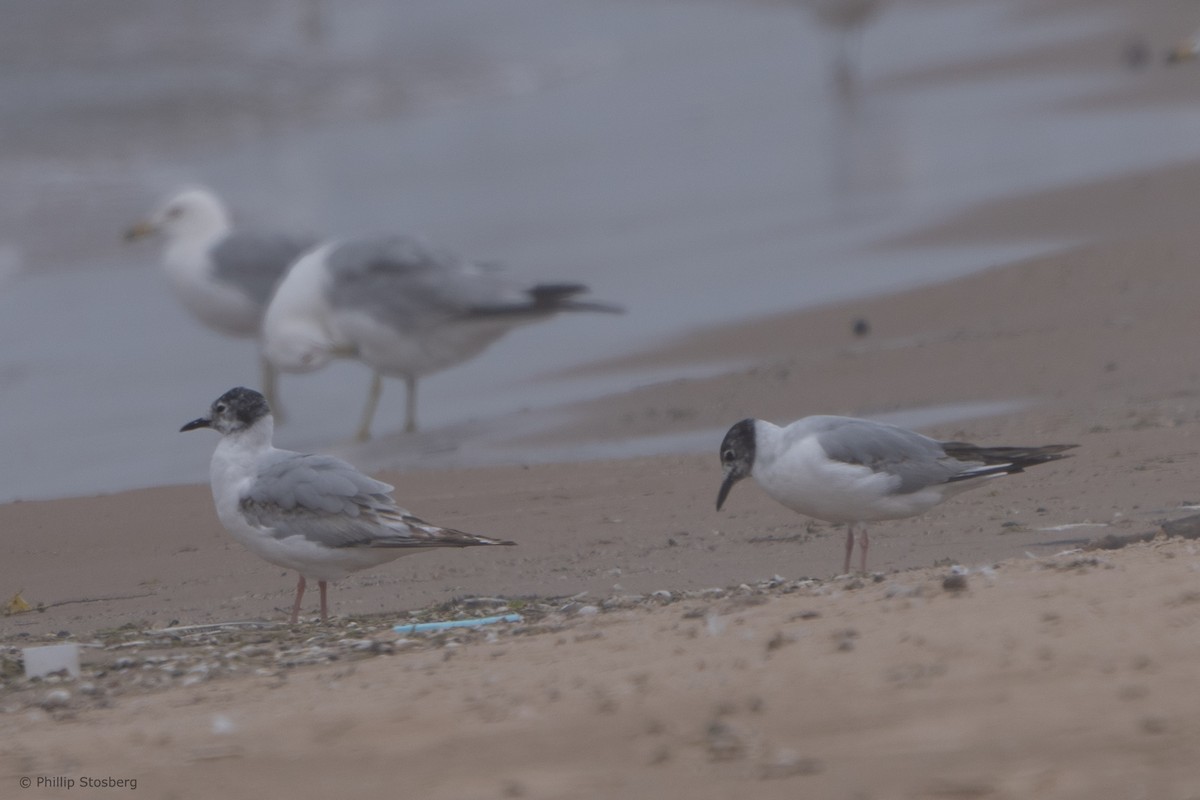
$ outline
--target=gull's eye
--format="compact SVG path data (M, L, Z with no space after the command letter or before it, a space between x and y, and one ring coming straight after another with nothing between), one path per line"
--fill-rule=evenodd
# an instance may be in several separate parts
M214 409L218 414L222 414L226 411L228 407L225 403L218 403L214 405Z
M735 459L735 452L731 449L725 449L721 454L721 459L723 463L732 463Z
M183 208L180 206L171 206L166 212L166 217L172 219L181 216L183 212Z

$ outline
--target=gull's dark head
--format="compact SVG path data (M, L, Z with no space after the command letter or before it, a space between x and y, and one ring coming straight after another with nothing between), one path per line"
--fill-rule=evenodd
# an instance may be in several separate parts
M242 387L235 387L225 393L211 404L209 416L198 418L186 424L179 431L183 432L203 428L211 428L223 434L228 434L246 430L260 420L270 415L270 409L263 395L256 391Z
M720 446L720 456L723 472L723 480L719 490L716 507L719 511L733 486L739 481L751 475L756 455L756 420L748 418L733 425L726 434Z

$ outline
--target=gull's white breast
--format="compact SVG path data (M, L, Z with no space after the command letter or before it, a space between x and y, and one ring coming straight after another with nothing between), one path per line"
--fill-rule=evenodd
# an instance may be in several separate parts
M296 261L276 289L265 313L262 324L263 348L266 357L278 368L291 371L305 371L323 365L331 356L343 354L348 344L339 338L333 328L326 291L330 278L325 266L325 260L334 245L330 244L317 248ZM309 360L318 348L322 354L318 360Z

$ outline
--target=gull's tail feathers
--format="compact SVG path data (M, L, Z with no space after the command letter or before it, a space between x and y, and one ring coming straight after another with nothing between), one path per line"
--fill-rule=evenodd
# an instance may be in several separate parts
M1031 447L1011 446L984 447L962 442L945 442L943 448L947 455L960 461L971 463L983 463L981 467L966 471L950 479L951 481L964 480L994 475L1019 473L1029 467L1070 457L1065 451L1079 446L1074 444L1060 444Z

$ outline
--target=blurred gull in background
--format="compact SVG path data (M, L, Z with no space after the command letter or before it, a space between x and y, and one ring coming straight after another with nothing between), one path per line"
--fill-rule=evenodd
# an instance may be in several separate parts
M238 337L259 337L262 318L274 288L288 268L299 256L317 243L315 238L293 237L269 233L234 231L227 211L220 199L210 190L194 187L181 191L158 207L147 219L134 225L125 235L131 241L158 234L165 239L162 262L177 297L202 323L223 334ZM281 417L276 389L276 374L268 359L262 358L262 388L276 415Z
M416 431L416 388L418 378L447 368L475 356L512 328L566 311L623 312L618 306L574 299L588 288L579 284L526 284L511 278L499 264L471 262L429 247L412 237L390 236L328 243L302 256L279 285L263 322L263 351L276 369L303 372L318 369L336 357L357 358L377 371L356 437L362 442L370 437L370 427L382 388L382 374L403 378L406 386L405 432Z
M834 64L834 77L840 84L854 80L857 69L856 65L857 53L863 30L878 13L883 5L883 0L798 0L807 9L820 25L832 29L838 35L837 52Z

